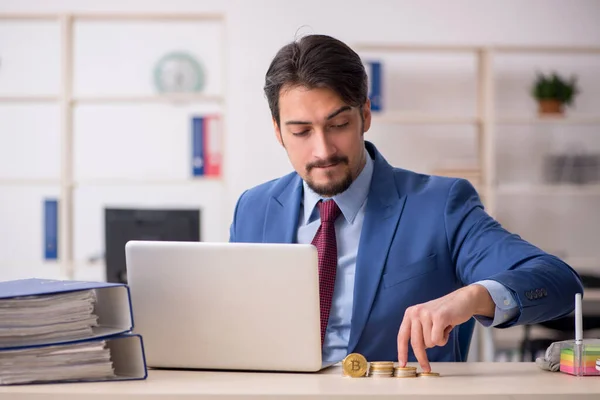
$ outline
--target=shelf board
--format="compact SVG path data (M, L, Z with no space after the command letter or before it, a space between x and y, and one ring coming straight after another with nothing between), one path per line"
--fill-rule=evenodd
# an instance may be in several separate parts
M171 13L168 12L164 13L76 13L72 14L73 18L77 20L99 21L108 20L135 21L212 21L220 21L224 20L224 15L221 13Z
M59 20L62 16L60 14L40 13L0 13L0 20Z
M73 187L90 186L149 186L153 185L157 186L166 185L170 186L183 185L193 185L204 184L208 182L212 182L219 183L223 182L223 177L219 176L206 176L202 177L197 177L186 179L156 179L134 178L99 178L81 179L75 180Z
M386 42L359 42L353 44L353 48L359 51L382 52L405 52L409 51L418 52L428 52L473 53L488 50L493 52L502 53L555 53L578 54L600 54L600 47L586 46L546 46L512 45L465 45L443 44L429 44Z
M396 111L381 112L373 111L372 116L374 121L385 123L410 124L477 124L481 122L481 118L455 115L445 115L422 113L415 113ZM600 125L600 115L578 115L556 116L538 116L534 115L528 116L509 116L496 118L495 123L502 125L534 125L538 124L543 125Z
M500 45L491 47L495 52L510 53L556 53L579 54L600 54L600 47L584 46L532 46L520 45L516 46L506 45Z
M585 304L585 302L590 303L596 303L600 302L600 289L594 288L589 288L589 287L584 289L584 294L582 300Z
M10 186L24 186L47 185L54 185L61 186L61 179L53 179L47 178L49 179L27 178L0 178L0 187L5 185Z
M60 13L0 13L0 20L58 20L65 16L71 17L75 20L100 21L193 21L225 21L225 16L221 13L162 13L159 12L155 13L70 13L66 14Z
M512 195L521 194L529 194L552 195L587 195L600 196L600 184L583 184L579 185L575 184L502 184L497 186L497 194L504 194Z
M79 96L75 97L71 100L73 104L98 104L121 103L212 103L223 103L223 97L219 95L211 95L191 93L183 93L181 94L172 94L138 95L99 96Z
M600 115L577 115L555 116L537 116L514 116L500 117L495 121L499 124L508 125L531 125L535 124L550 125L593 125L597 124L600 125Z
M422 113L414 113L398 111L381 111L383 112L372 111L372 117L374 121L386 123L409 124L477 124L481 122L480 118L473 116L445 115ZM534 125L538 124L543 125L600 125L600 115L578 115L556 116L544 116L528 115L518 116L512 116L500 117L495 120L498 125Z
M373 111L372 116L373 122L382 123L409 124L424 125L430 125L449 124L460 125L479 124L480 119L476 117L449 115L423 114L404 112L379 112Z
M484 48L483 46L457 45L444 45L408 43L383 43L385 42L378 43L372 42L374 43L357 43L352 46L356 51L383 52L404 52L408 51L421 52L464 52L471 53L476 52Z
M0 103L16 103L39 102L58 102L62 100L61 96L45 95L27 95L23 96L15 95L0 95Z

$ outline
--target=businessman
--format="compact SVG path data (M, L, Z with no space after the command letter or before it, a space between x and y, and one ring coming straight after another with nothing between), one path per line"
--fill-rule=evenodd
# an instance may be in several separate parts
M264 90L271 112L276 139L286 151L295 172L245 191L238 200L230 230L230 242L313 243L318 250L323 360L340 361L350 352L360 352L369 360L398 360L400 366L417 359L424 371L430 371L429 361L463 361L458 340L458 326L474 317L485 326L505 327L541 322L567 315L574 309L574 294L583 290L579 276L564 262L509 232L486 213L477 193L467 180L421 174L390 166L380 151L363 137L372 124L367 79L361 59L351 48L334 38L322 35L311 35L284 46L275 56L266 74Z

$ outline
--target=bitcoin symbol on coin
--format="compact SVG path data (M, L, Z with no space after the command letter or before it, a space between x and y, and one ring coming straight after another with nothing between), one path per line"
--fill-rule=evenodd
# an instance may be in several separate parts
M342 368L344 376L357 377L362 377L366 375L368 363L365 357L360 354L356 353L350 353L342 362Z

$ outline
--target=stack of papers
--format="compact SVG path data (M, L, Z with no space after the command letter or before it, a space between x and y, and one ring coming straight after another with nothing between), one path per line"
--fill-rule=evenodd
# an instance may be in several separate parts
M104 341L98 340L87 342L80 341L93 336L93 328L98 326L98 318L94 313L96 294L94 289L44 295L37 295L0 299L0 380L0 384L12 384L64 380L100 380L115 377L109 349Z
M0 347L6 347L27 346L48 343L54 343L90 337L93 333L92 328L98 325L98 318L94 313L95 293L92 289L58 294L20 297L0 299Z
M106 346L104 341L95 341L56 346L47 346L35 348L9 350L0 353L0 384L10 384L29 383L49 381L60 381L100 380L114 378L115 374L113 369L109 350Z

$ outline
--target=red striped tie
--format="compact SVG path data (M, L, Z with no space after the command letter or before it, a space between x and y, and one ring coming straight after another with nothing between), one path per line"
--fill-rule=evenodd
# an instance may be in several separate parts
M320 295L321 336L321 343L323 344L328 321L334 289L337 263L337 247L334 222L341 212L335 201L331 200L326 202L321 201L317 204L320 212L321 223L312 242L317 247L318 255L319 281Z

